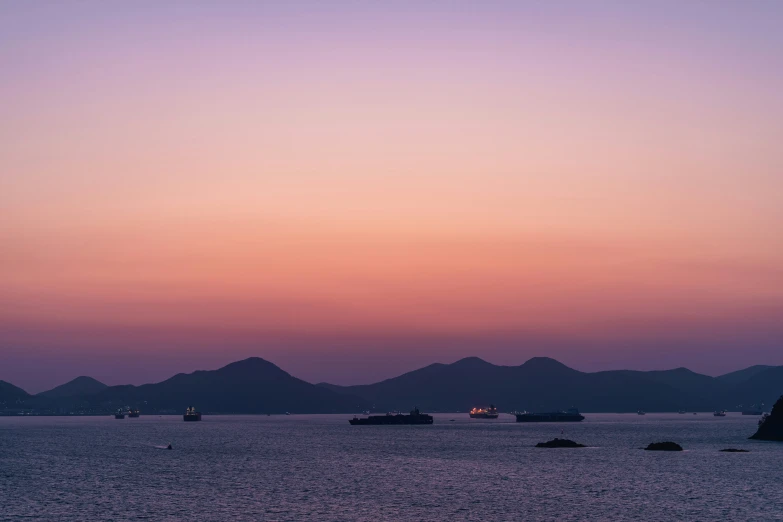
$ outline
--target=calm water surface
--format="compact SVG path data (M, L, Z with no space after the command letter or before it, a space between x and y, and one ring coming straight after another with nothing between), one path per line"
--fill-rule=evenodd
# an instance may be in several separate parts
M498 421L472 420L464 414L436 414L433 426L349 426L349 415L301 416L205 416L201 423L186 423L174 416L116 420L111 417L0 417L0 520L32 519L51 520L379 520L591 520L783 520L783 444L748 441L758 419L732 414L720 419L708 414L589 415L580 425L513 423L513 417L504 415ZM584 449L535 449L533 444L562 435L593 447ZM644 452L638 448L660 440L675 440L687 449L681 453ZM718 453L727 446L749 449L747 454ZM156 448L172 442L173 452Z

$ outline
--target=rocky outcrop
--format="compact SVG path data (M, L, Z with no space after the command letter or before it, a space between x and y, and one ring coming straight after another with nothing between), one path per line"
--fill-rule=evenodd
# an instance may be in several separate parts
M772 441L783 441L783 396L781 396L774 405L770 414L765 415L760 419L758 428L755 434L750 437L750 439Z
M556 438L547 442L538 443L535 447L540 448L582 448L586 446L567 439L562 439Z
M683 448L679 444L669 441L664 442L651 443L644 449L650 451L683 451Z

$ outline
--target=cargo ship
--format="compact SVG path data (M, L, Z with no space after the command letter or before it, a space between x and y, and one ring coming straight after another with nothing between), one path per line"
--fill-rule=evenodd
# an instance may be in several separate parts
M494 405L490 405L489 408L473 408L469 413L470 418L487 419L497 419L499 415L497 409Z
M184 421L201 421L202 413L197 411L192 406L187 408L187 409L183 416Z
M416 407L408 416L401 413L388 413L385 415L378 415L361 418L354 416L354 418L349 420L350 425L410 425L433 424L433 416L421 413Z
M584 420L584 416L580 414L576 408L572 408L566 411L535 413L526 412L516 413L516 422L578 422Z

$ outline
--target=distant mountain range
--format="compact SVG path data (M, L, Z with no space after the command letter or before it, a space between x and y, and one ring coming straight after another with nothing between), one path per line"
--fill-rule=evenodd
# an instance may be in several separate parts
M16 386L0 381L0 414L27 411L39 413L104 413L126 406L137 407L145 413L177 413L192 405L207 413L350 413L370 409L374 411L407 410L415 406L427 411L466 411L475 406L497 405L502 411L521 410L537 411L562 409L575 406L586 412L687 411L735 410L744 405L766 403L768 409L783 392L783 366L756 366L717 377L702 375L683 368L661 371L619 371L580 372L548 357L535 357L518 366L499 366L471 356L451 364L434 364L375 384L355 386L340 386L323 383L314 385L296 378L269 362L259 358L244 359L216 370L179 374L157 384L109 386L89 377L80 377L46 392L30 395Z
M433 364L415 371L371 385L341 387L322 383L321 386L336 392L349 393L370 401L379 409L401 409L413 403L426 410L465 411L477 405L495 404L506 411L515 409L533 411L555 410L575 406L587 412L677 411L683 409L690 411L708 411L716 409L736 409L741 405L764 404L771 405L783 391L783 367L754 367L715 378L693 372L685 368L661 371L637 371L625 370L588 373L572 369L553 359L544 357L533 358L519 366L497 366L472 356L450 364Z
M178 374L160 383L137 386L128 385L108 386L88 377L81 377L48 391L32 396L5 382L0 389L0 410L27 409L39 412L56 413L82 412L87 413L111 412L127 406L138 408L143 412L177 413L192 405L204 412L223 413L332 413L357 411L366 405L362 400L347 393L338 393L323 389L294 377L273 364L260 358L249 358L212 371L198 371L188 374Z

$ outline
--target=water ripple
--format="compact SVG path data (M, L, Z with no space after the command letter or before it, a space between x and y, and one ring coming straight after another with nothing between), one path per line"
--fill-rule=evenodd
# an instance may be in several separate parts
M718 519L783 520L783 444L747 441L757 419L732 416L721 418L668 415L593 415L578 425L517 424L507 421L472 421L457 414L437 415L433 426L351 427L346 416L208 416L200 423L183 423L180 417L102 418L0 418L0 520L30 519L47 520L451 520L714 520ZM566 436L592 447L583 449L536 449L533 444L558 436L563 428ZM644 452L638 448L659 440L675 440L688 450L681 453ZM728 446L752 449L748 454L720 454L718 450ZM174 451L159 450L171 441Z

